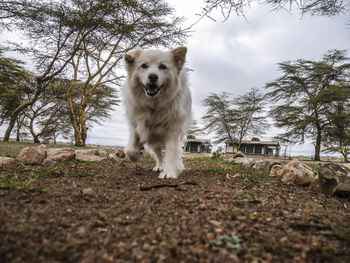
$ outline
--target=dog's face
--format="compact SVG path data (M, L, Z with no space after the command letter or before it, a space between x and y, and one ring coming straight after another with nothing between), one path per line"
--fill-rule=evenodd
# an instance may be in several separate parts
M125 60L130 82L135 81L137 85L134 85L139 94L141 88L145 92L146 96L151 98L158 96L161 92L166 93L166 89L169 89L169 83L173 83L180 72L184 64L187 48L185 47L180 47L167 52L153 50L145 51L141 49L129 53L125 55Z

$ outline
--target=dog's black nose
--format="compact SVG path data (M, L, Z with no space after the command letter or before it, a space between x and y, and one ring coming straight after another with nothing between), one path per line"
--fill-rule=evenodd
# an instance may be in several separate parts
M150 82L153 83L154 83L158 80L158 76L154 74L150 74L148 77Z

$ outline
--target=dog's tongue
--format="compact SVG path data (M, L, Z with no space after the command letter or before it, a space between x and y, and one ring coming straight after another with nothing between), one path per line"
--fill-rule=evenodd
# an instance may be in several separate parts
M148 94L148 95L153 96L157 94L158 93L158 89L157 86L151 85L147 85L146 90Z

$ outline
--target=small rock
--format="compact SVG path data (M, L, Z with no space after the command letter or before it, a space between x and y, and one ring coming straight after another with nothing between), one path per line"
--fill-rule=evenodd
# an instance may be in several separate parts
M80 226L76 232L77 235L82 237L85 236L86 232L86 229L82 226Z
M239 151L233 156L233 158L242 157L246 157L246 156L243 152Z
M14 158L6 157L1 157L0 155L0 168L2 164L3 168L4 167L8 165L10 165L14 163L15 163L15 159Z
M84 188L82 191L82 192L84 195L93 196L97 196L96 192L92 189L90 188Z
M162 227L158 227L156 230L156 234L159 235L162 233Z
M252 167L259 170L268 169L269 169L270 166L272 162L272 160L255 160L253 163Z
M25 164L41 164L44 160L46 157L46 146L44 145L41 145L37 146L27 147L21 150L17 157L18 160Z
M57 162L53 160L49 159L45 159L42 164L43 166L47 167L51 167L55 165L56 165Z
M304 186L309 185L314 181L317 180L317 177L313 171L308 166L297 160L294 160L290 162L280 170L279 170L277 174L282 177L282 182L286 183L287 184L293 184L300 185Z
M276 165L278 165L283 166L281 162L277 161L273 160L275 161L272 160L270 164L269 169L270 170Z
M334 194L335 195L339 195L350 196L350 169L344 166L330 163L321 166L318 173L319 177L319 181L321 192L328 195Z
M253 163L253 160L251 158L243 157L238 157L234 159L234 162L238 164L241 164L247 167L251 167Z
M269 176L273 177L277 176L279 171L283 169L283 166L281 165L276 165L272 166L272 167L269 173Z

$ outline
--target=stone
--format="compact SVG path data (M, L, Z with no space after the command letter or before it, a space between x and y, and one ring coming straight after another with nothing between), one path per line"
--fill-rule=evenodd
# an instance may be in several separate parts
M67 161L71 160L75 158L75 150L70 148L49 148L51 149L47 149L47 157L45 158L55 161Z
M56 161L46 158L42 163L43 166L47 167L51 167L55 165L56 165L57 161Z
M273 177L277 176L279 171L283 169L283 166L281 165L274 165L271 169L269 173L269 176Z
M21 150L17 157L17 159L21 162L25 164L40 164L45 160L46 156L46 146L44 145L41 145L37 146L27 147Z
M268 159L266 160L255 160L253 163L252 167L259 170L268 169L270 168L270 164L272 163L272 160L268 160Z
M317 177L315 173L308 166L301 162L297 160L293 160L286 165L280 170L279 170L277 174L282 177L282 182L288 184L294 184L304 186L310 185L313 181L317 180Z
M247 167L251 167L253 163L253 160L251 158L243 157L238 157L234 159L234 162L238 164L241 164Z
M101 161L108 158L108 155L106 151L102 149L84 149L82 150L76 150L76 159L82 161Z
M275 160L271 160L271 162L269 166L269 170L270 170L276 165L283 166L281 162Z
M4 168L6 165L10 165L14 163L15 163L15 159L10 157L1 157L0 155L0 166L1 168L1 164Z
M350 169L350 163L342 163L341 166L343 166L349 169Z
M115 160L124 159L125 157L126 156L123 148L117 148L114 153L109 154L109 157Z
M83 194L89 196L97 196L96 192L91 188L84 188L82 191Z
M241 157L246 157L246 156L243 152L239 151L234 155L233 159L234 158Z
M328 163L321 166L318 173L321 192L327 195L333 195L350 196L350 169L345 166L332 163Z

